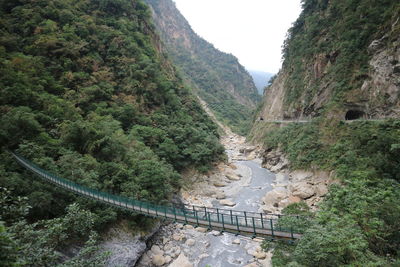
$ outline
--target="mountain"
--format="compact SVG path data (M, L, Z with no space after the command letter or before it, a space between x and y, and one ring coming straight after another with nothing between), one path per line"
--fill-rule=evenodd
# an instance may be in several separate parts
M264 92L264 88L269 84L267 83L271 80L269 79L274 76L274 74L266 72L253 70L248 70L249 74L251 75L256 86L259 94L262 95L263 95Z
M295 200L286 199L283 214L305 214L304 235L299 242L289 249L276 245L267 246L274 250L273 266L391 266L400 264L400 240L398 224L400 220L400 33L400 2L393 0L302 0L303 11L288 33L283 46L283 66L271 85L266 88L261 108L249 136L256 142L262 143L265 150L263 166L269 166L290 173L291 184L281 190L290 190L300 198ZM330 185L329 192L322 198L307 190L322 181ZM311 201L317 197L317 206ZM299 193L301 185L306 189Z
M155 203L167 202L181 185L180 172L191 167L204 172L223 157L225 149L219 144L217 127L204 112L197 99L185 85L172 63L166 58L164 49L154 28L149 8L140 0L40 1L22 1L6 0L0 2L0 156L0 198L1 266L57 266L103 266L101 258L92 260L91 256L97 255L96 244L98 233L125 218L134 232L152 225L149 219L89 201L46 184L19 167L8 151L15 151L43 168L77 183L102 191ZM68 257L62 253L72 247L77 257L63 264ZM82 254L75 250L87 244Z
M233 55L227 54L218 50L212 45L197 35L191 28L189 24L176 7L172 0L145 0L151 6L156 27L160 33L162 40L165 44L173 62L177 65L185 80L189 82L195 91L208 105L215 114L219 120L230 126L235 131L241 133L245 133L249 125L248 119L251 115L252 111L256 106L260 99L253 81L249 74Z

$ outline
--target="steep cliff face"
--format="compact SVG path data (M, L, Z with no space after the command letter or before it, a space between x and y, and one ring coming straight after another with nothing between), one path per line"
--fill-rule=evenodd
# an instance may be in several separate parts
M373 118L396 117L400 116L400 38L399 4L395 1L372 1L368 0L358 1L334 1L319 0L317 1L303 1L303 12L290 30L284 46L284 60L283 67L274 83L266 90L263 107L260 116L265 119L308 118L323 116L331 118L344 119L348 111L358 113L357 117Z
M186 80L190 83L197 93L209 106L215 113L219 119L231 126L234 130L243 132L244 126L250 115L252 110L260 99L253 81L249 74L233 55L227 54L217 50L214 46L198 36L191 28L187 21L179 12L172 0L159 1L157 0L146 0L153 10L153 18L162 38L173 61L178 67Z

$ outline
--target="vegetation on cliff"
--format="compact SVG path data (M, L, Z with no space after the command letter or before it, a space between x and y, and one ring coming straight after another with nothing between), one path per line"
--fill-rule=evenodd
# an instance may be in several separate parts
M142 1L118 0L62 0L17 1L2 0L0 4L0 112L0 140L1 152L0 173L0 187L6 188L11 200L1 204L1 242L14 243L24 261L20 265L31 266L41 252L52 254L43 256L43 266L54 266L62 257L56 251L69 240L92 241L89 229L98 230L122 216L131 216L116 210L80 198L46 184L19 167L6 150L14 150L46 169L59 175L93 188L153 202L162 202L168 199L180 183L179 171L189 167L195 167L203 171L207 170L212 162L221 158L224 150L218 141L217 129L185 86L168 61L158 49L159 42L152 25L148 8ZM12 203L24 196L30 209L16 220L9 219L10 211L21 209L24 205ZM93 215L84 214L90 221L68 225L71 208L74 214L86 213L90 209ZM24 249L28 238L32 243L29 250ZM1 254L11 246L1 244ZM67 208L73 202L79 203L79 207ZM140 218L130 217L131 221L141 222ZM55 223L61 227L52 230Z
M391 103L380 97L379 87L375 92L379 99L365 99L361 89L364 82L369 79L371 53L367 50L373 40L379 39L385 35L383 47L390 49L394 46L400 29L398 22L400 7L399 1L385 0L381 1L365 0L344 1L310 0L302 0L303 12L290 30L284 46L284 65L280 74L284 84L284 105L282 114L294 117L301 115L320 116L311 123L285 125L281 128L265 126L258 122L254 129L268 129L262 134L254 132L262 140L267 148L280 148L290 160L292 169L318 169L334 171L340 183L332 185L328 194L320 205L320 210L313 215L313 222L309 225L302 239L294 246L266 244L266 248L275 247L273 262L275 266L395 266L399 265L400 237L399 221L400 217L400 121L396 119L377 121L355 121L350 123L342 121L343 108L347 105L356 105L362 102L364 106L378 105L382 109L391 110L398 99ZM303 212L294 206L288 206L291 213Z
M285 109L292 115L301 113L306 116L319 116L326 111L344 109L343 105L357 105L368 110L366 103L372 108L376 105L385 105L389 106L396 102L387 94L375 92L373 99L369 95L368 88L360 90L365 80L370 79L369 73L371 68L369 64L373 54L368 49L373 40L380 40L383 47L391 47L393 43L400 34L400 24L398 20L400 13L400 6L398 1L388 0L354 0L344 1L312 0L302 0L303 11L288 33L288 37L283 46L283 69L288 77L285 82ZM390 64L396 65L398 61L395 56Z
M154 11L154 18L157 28L160 32L162 39L165 43L169 54L176 65L186 80L192 85L196 92L208 105L215 114L218 119L229 126L236 132L242 134L246 134L249 129L251 123L249 120L253 110L260 99L253 81L249 74L233 55L224 53L218 50L211 44L200 37L193 31L188 23L175 6L172 0L161 1L155 0L145 0L150 4Z

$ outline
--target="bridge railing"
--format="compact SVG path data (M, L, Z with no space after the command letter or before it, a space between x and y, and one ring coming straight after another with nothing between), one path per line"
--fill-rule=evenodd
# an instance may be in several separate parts
M284 215L259 213L216 208L210 208L197 206L185 205L181 207L163 205L159 205L129 198L124 196L119 196L100 191L83 186L69 180L62 178L50 173L31 162L16 154L12 153L19 163L41 177L57 185L86 197L88 197L122 208L156 217L163 217L176 220L178 218L185 223L191 222L199 225L199 221L208 223L210 229L213 223L221 224L223 229L227 225L232 225L236 226L238 233L242 227L253 228L256 235L257 229L264 229L271 230L273 235L275 231L288 232L293 236L294 233L301 233L297 229L289 228L291 229L281 227L277 220ZM295 215L295 219L302 220L303 218Z

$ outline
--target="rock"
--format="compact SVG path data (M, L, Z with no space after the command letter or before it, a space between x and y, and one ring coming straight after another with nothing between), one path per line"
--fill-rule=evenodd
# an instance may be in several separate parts
M328 190L327 185L321 183L316 185L314 190L316 194L316 195L321 196L325 196L328 192Z
M162 240L163 245L166 245L164 244L168 243L169 239L165 237L163 237Z
M181 241L182 240L182 236L179 234L173 234L172 239L173 237L173 240L177 241Z
M163 255L164 253L165 252L161 250L159 246L155 245L154 244L151 248L151 251L153 255Z
M220 205L222 205L232 207L236 205L236 203L232 201L227 199L224 199L219 201Z
M314 190L311 185L304 181L296 183L290 185L289 188L290 189L291 189L293 193L291 194L294 196L296 196L302 199L306 199L309 198L315 194Z
M201 254L199 257L199 259L201 259L206 258L210 256L209 254L203 253L205 254Z
M241 179L239 177L232 174L228 174L224 175L227 176L225 177L232 181L237 181Z
M266 253L264 252L257 252L253 254L254 257L258 259L265 259L266 257Z
M209 230L207 228L199 227L198 226L195 230L201 233L205 233Z
M184 228L186 230L191 230L195 228L191 225L185 225Z
M278 173L277 175L276 173L276 177L275 179L276 183L281 183L285 181L286 181L286 175L282 173Z
M217 236L221 235L221 232L214 230L210 232L212 233L211 234L215 236Z
M251 263L251 264L246 265L243 267L257 267L259 266L255 263Z
M290 196L288 199L289 204L296 203L297 203L301 202L301 198L297 196Z
M299 170L295 170L297 171L294 171L289 174L290 180L295 182L300 181L302 181L313 176L313 173L309 171Z
M152 259L153 264L156 266L160 266L164 265L166 261L165 262L165 258L161 255L154 255Z
M232 245L233 244L239 245L240 243L240 239L236 239L232 241Z
M217 181L212 184L216 187L225 187L227 184L223 182L219 181Z
M227 198L226 197L225 193L221 192L217 192L214 196L215 198L219 200L223 199Z
M184 243L189 246L193 246L195 244L195 240L193 239L189 239Z
M193 264L189 262L188 258L187 258L182 252L177 259L172 262L169 266L170 267L193 267Z
M177 223L176 226L177 229L181 229L185 226L183 224Z
M168 255L164 257L166 258L164 258L165 260L166 265L167 264L171 262L172 260L172 258Z

